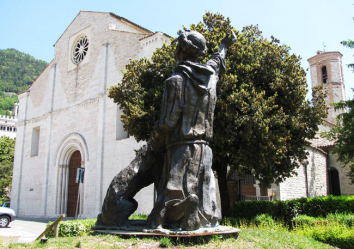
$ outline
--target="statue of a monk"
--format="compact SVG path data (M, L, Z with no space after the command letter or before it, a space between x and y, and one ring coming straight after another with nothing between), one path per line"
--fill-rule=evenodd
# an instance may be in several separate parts
M154 128L150 142L151 150L158 153L164 152L166 155L161 177L157 189L157 200L148 220L148 225L152 228L180 228L184 230L195 230L201 227L216 227L221 219L221 212L217 205L216 184L212 168L212 151L208 144L213 134L213 120L216 101L216 86L219 76L226 68L224 60L227 48L236 41L236 37L233 32L222 40L218 53L213 54L206 64L199 64L198 59L207 53L206 41L202 34L195 31L185 31L179 35L176 53L177 64L174 68L173 74L164 82L164 90L159 119Z
M97 216L96 228L115 228L126 225L129 217L137 208L138 204L133 197L143 188L153 183L157 189L157 200L148 219L148 226L153 229L174 228L190 231L203 227L213 227L218 226L221 216L221 212L217 205L216 184L212 168L212 149L207 145L213 134L213 119L216 100L216 85L218 81L218 77L226 68L224 60L227 48L236 41L236 37L234 33L224 38L221 43L219 52L212 55L209 61L204 65L197 62L200 57L206 54L206 40L200 33L193 31L185 31L179 35L176 57L179 61L175 67L172 75L165 81L163 97L159 118L154 128L148 146L144 146L137 156L127 167L114 177L109 187L103 204L101 213Z

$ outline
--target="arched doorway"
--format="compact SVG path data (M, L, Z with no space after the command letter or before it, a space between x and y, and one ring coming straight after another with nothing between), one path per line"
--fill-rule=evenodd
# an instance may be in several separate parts
M56 208L56 214L66 214L67 217L75 217L78 197L79 196L78 213L79 218L85 211L84 198L83 198L85 190L85 183L80 183L80 188L79 190L79 185L76 181L77 168L80 167L86 168L86 165L89 160L88 148L83 136L77 133L71 133L64 137L58 148L55 160L55 164L57 165L57 185ZM78 195L79 191L80 189L80 195Z
M75 217L78 199L79 183L76 183L76 180L77 168L81 167L81 155L79 151L75 151L72 155L70 159L69 168L68 192L67 211L67 217ZM80 209L80 203L78 207L78 213Z
M339 174L337 169L331 168L330 173L330 194L334 195L335 196L340 196L341 194L340 187Z

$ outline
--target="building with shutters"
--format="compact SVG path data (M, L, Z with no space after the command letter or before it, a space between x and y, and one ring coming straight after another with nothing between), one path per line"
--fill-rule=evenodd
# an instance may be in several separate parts
M0 115L0 137L2 136L6 136L10 138L15 139L16 137L16 133L17 129L16 128L16 124L18 117L18 103L15 103L14 114L11 116L4 115Z
M120 118L121 112L117 106L107 95L107 88L121 81L125 67L129 59L150 58L154 50L170 40L169 36L160 32L152 32L124 18L112 13L81 11L55 43L55 53L54 58L43 72L29 88L19 95L19 109L12 188L11 206L20 217L58 217L61 213L73 218L77 213L77 217L96 217L100 210L108 187L113 177L129 164L135 156L135 150L141 147L143 143L138 143L124 131ZM153 186L142 190L136 197L139 204L137 213L149 213L153 205ZM76 183L77 168L84 168L84 176L83 183Z

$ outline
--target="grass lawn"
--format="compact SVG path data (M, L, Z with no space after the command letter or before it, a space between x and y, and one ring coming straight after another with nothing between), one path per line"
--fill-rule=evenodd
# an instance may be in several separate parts
M172 241L168 238L144 239L135 238L125 239L115 235L103 235L92 232L89 236L49 239L47 243L34 242L27 244L10 244L9 248L159 248L163 247L178 248L307 248L334 248L330 246L306 237L295 235L285 231L278 231L258 229L251 229L243 228L240 233L238 238L228 238L226 239L215 237L207 241L200 240L192 242L184 241Z

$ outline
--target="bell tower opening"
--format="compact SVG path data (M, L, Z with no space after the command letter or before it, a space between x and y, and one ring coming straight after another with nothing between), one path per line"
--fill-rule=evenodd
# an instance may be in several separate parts
M327 69L326 66L323 66L322 69L322 83L328 83Z

